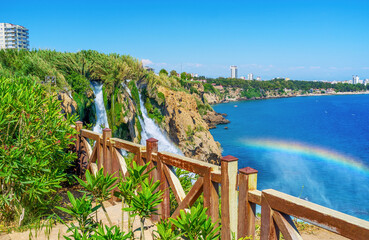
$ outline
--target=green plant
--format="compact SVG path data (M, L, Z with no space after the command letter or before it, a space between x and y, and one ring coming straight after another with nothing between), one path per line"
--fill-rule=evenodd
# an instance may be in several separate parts
M132 200L137 193L139 187L141 183L145 181L149 177L149 173L154 169L148 169L149 163L142 166L138 165L135 161L132 161L130 165L129 163L127 168L128 172L127 176L123 179L122 175L120 182L119 180L118 190L120 190L115 192L115 196L122 199L122 228L123 230L124 216L123 212L124 210L128 211L129 218L128 221L128 229L131 229L132 227L131 223L132 221L131 217L135 215L132 215L128 206L132 206Z
M104 227L103 225L99 225L97 230L94 236L94 239L99 240L122 240L129 239L133 236L132 232L130 232L126 234L125 233L120 231L119 227L115 226L110 227L110 228L107 226Z
M213 223L211 218L206 215L207 209L202 207L199 203L197 207L191 207L190 212L185 213L184 209L180 211L180 216L175 219L170 218L170 222L176 227L178 228L183 237L193 240L202 239L206 240L215 239L219 239L220 237L219 233L220 229L220 225L217 228L216 223Z
M177 229L173 229L172 226L173 226L169 221L167 218L166 220L162 220L158 223L156 224L157 230L154 230L154 239L161 240L174 240L181 239L181 233L178 232Z
M72 223L68 225L68 232L72 231L75 236L77 231L87 236L93 232L97 225L92 216L92 214L96 212L102 205L98 205L92 208L92 199L85 194L80 198L75 198L68 190L68 197L70 201L71 205L66 208L57 206L56 208L68 214L72 217L78 222L78 227Z
M163 192L158 190L159 184L160 186L160 181L155 182L145 179L145 181L141 183L141 190L138 191L137 194L133 196L131 201L130 208L124 209L130 211L134 214L132 215L137 215L140 217L141 229L141 239L145 239L144 236L144 226L146 218L158 213L157 212L157 206L162 202L162 198Z
M12 79L0 77L0 197L0 220L8 223L17 222L18 227L28 223L51 211L52 205L59 199L55 192L67 178L66 170L71 167L76 155L67 150L73 142L76 131L71 126L76 118L62 115L60 111L60 102L45 92L43 87L30 78L25 77Z
M110 225L112 227L112 223L103 203L105 201L111 198L112 192L112 191L116 186L117 177L113 177L115 173L111 174L104 174L104 169L102 168L97 172L96 177L93 173L92 175L87 169L85 176L86 178L86 182L76 177L81 186L85 188L101 206L107 218Z

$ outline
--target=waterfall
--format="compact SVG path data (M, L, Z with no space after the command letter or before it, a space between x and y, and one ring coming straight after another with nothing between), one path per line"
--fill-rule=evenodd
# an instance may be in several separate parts
M95 95L95 101L96 115L97 119L96 120L96 124L93 128L94 133L95 132L102 133L102 127L101 129L102 124L105 128L109 128L106 111L105 109L103 96L103 92L102 90L103 84L95 81L91 81L91 86Z
M158 140L158 145L159 151L166 151L172 153L183 155L181 151L170 141L168 137L156 124L152 119L148 116L147 111L144 105L143 100L140 93L139 98L140 96L140 106L142 114L142 119L140 116L139 119L140 123L142 127L141 138L141 143L142 145L146 145L146 140L150 138L154 138Z

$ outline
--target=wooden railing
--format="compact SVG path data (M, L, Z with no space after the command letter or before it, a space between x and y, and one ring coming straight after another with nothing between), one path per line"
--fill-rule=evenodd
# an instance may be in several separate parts
M237 238L255 235L256 205L261 205L261 227L260 240L278 239L281 233L285 239L302 239L291 217L301 219L351 239L369 239L369 222L338 212L274 190L257 191L257 170L248 167L238 170L238 159L232 156L221 157L221 166L216 165L166 152L158 152L158 140L152 138L147 140L145 146L116 138L112 138L111 129L104 129L102 135L82 128L82 122L77 122L75 128L79 132L77 136L76 147L81 169L88 169L94 173L104 166L104 173L115 173L118 177L120 172L124 177L127 173L127 166L124 158L119 150L121 149L134 154L134 160L139 164L150 162L151 167L157 167L150 174L154 181L161 180L160 190L164 191L163 200L159 208L159 215L154 216L152 220L157 221L161 218L178 217L181 209L189 209L202 193L204 198L203 203L215 223L219 218L219 198L221 198L221 239L231 239L233 232ZM186 170L199 176L187 195L175 173L174 167ZM171 215L170 208L170 188L173 193L178 204L177 208ZM95 141L92 148L90 141Z

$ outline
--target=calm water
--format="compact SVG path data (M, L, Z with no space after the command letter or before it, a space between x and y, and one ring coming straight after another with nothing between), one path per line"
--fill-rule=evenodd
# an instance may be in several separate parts
M369 99L369 95L347 95L345 96L333 96L303 97L227 103L214 106L215 111L228 114L227 118L231 121L227 130L221 125L211 131L216 141L220 142L223 148L223 155L232 155L239 158L239 169L248 166L259 170L258 177L258 190L272 188L343 212L369 221Z

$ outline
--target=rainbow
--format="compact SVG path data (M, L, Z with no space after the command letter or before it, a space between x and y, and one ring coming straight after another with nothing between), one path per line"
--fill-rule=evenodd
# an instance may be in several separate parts
M291 141L287 141L272 139L242 139L241 141L245 146L265 150L270 150L281 151L294 154L315 157L331 162L338 164L369 174L369 167L353 158L344 155L330 150L319 147L301 143Z

